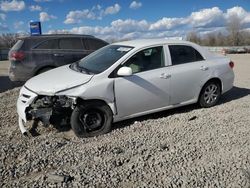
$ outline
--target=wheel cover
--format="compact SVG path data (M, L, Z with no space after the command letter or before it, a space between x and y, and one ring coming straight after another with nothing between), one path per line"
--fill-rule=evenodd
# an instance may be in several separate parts
M215 102L217 99L219 95L219 87L215 84L209 84L205 89L204 95L204 99L207 104L211 104Z
M98 130L102 128L104 123L104 117L103 113L99 110L95 109L89 109L80 114L79 119L85 132L90 132Z

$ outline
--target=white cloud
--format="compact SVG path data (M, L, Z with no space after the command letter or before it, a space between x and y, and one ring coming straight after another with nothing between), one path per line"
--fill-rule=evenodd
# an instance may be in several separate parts
M53 0L51 0L33 0L36 2L49 2Z
M231 20L229 19L233 16L237 16L240 19L242 24L246 23L250 23L250 12L248 12L244 9L241 7L238 6L228 9L226 13L225 12L225 17L227 20Z
M24 22L22 21L17 21L19 22L14 22L13 26L14 26L15 29L18 29L24 25Z
M222 11L217 7L213 7L213 8L205 9L201 9L201 10L196 12L192 12L189 16L185 17L175 18L169 18L165 17L151 24L150 29L151 30L169 30L180 27L198 28L201 27L217 27L221 26L225 24L225 19Z
M41 11L42 9L42 7L38 5L32 5L29 7L30 11Z
M106 15L111 14L115 14L119 12L121 8L121 6L120 5L116 3L114 6L110 6L105 9L104 14Z
M225 32L227 23L232 15L236 15L240 18L241 22L245 24L243 28L249 28L250 20L250 13L241 7L233 7L225 11L224 12L217 7L211 7L213 8L202 9L198 11L193 12L185 17L175 17L177 18L164 17L160 19L153 22L150 22L146 20L120 19L115 20L111 22L109 26L87 26L75 27L66 31L73 33L82 34L88 34L92 35L108 40L112 41L112 39L153 38L157 38L185 36L188 32L194 29L202 34L212 32ZM80 15L77 19L73 19L75 21L79 21L84 16ZM98 10L105 10L101 6ZM94 9L97 10L96 6ZM73 16L75 18L78 16ZM49 32L53 32L52 30ZM96 20L96 14L95 17Z
M14 0L10 1L5 1L5 0L1 2L0 7L1 10L6 12L11 11L20 11L25 9L25 2L23 1L18 1Z
M116 20L111 23L111 27L115 30L122 33L125 33L139 31L145 31L149 29L149 23L145 20L138 21L130 19L123 20L119 19L117 20Z
M0 20L5 21L6 19L6 14L2 13L0 13Z
M40 21L42 22L49 21L51 19L56 19L57 17L53 15L50 15L46 12L41 12L40 15Z
M80 10L72 11L71 11L67 14L66 19L64 22L65 24L69 24L80 23L81 20L84 19L96 19L96 16L94 12L87 9L81 11Z
M94 6L90 9L79 10L71 11L66 15L66 18L64 22L66 24L70 24L81 23L83 19L100 20L105 16L109 14L115 14L119 12L121 8L119 4L116 4L112 6L105 8L107 9L102 8L99 4L95 6Z
M184 18L169 18L165 17L159 20L154 23L151 24L149 29L152 30L169 30L174 28L175 27L186 24L187 22L188 21Z
M97 4L97 5L92 8L94 9L101 10L102 6L101 8L101 5Z
M3 32L8 31L9 31L9 29L7 25L0 22L0 31L2 32L5 31Z
M217 7L212 7L214 8L203 9L197 12L195 12L191 13L190 18L189 16L188 22L194 26L192 27L205 27L209 25L213 25L223 23L223 14L222 10L221 10Z
M131 3L129 7L132 9L137 9L141 7L143 5L141 4L143 3L134 1L132 2Z

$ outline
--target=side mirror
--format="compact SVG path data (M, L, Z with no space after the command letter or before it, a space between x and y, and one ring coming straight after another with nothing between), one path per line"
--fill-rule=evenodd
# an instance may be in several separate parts
M131 76L132 74L132 69L129 67L122 67L118 70L117 75L120 76Z

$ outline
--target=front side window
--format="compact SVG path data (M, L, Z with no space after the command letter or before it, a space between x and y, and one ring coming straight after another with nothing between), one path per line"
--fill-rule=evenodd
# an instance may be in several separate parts
M180 45L169 45L169 49L171 57L172 63L172 65L177 65L192 62L201 61L205 59L201 56L201 55L197 50L190 46Z
M159 68L165 66L164 57L164 53L163 48L161 45L160 47L156 47L145 49L137 53L128 60L123 66L126 66L131 68L133 73L136 73L150 70Z
M84 58L79 62L77 68L83 71L92 73L97 74L102 72L109 68L111 66L118 60L132 49L134 48L129 46L114 45L110 45L108 46L107 46L98 50Z
M37 49L58 49L58 40L56 39L51 39L53 40L48 40L43 42L39 45L35 48Z
M60 39L59 42L59 48L62 49L77 49L82 50L83 48L83 46L80 38L63 38L65 39Z

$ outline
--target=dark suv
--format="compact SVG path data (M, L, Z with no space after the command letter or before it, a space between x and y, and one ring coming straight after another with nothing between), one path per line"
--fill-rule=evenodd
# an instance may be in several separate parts
M15 81L25 81L34 76L41 73L56 67L75 62L79 60L88 55L94 51L108 44L108 43L102 40L89 35L58 34L52 35L32 36L20 38L17 42L12 48L9 53L9 59L11 63L9 70L9 76L10 80Z

